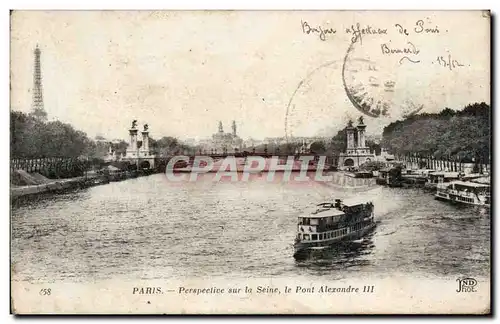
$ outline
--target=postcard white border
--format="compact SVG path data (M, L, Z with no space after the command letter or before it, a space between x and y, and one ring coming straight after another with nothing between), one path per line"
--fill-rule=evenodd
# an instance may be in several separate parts
M9 9L146 9L267 9L402 9L431 9L435 10L442 9L492 9L497 16L500 11L499 1L486 1L482 0L468 1L447 1L440 2L433 0L409 1L390 1L386 0L374 2L367 0L362 1L352 0L341 3L335 3L314 0L302 1L291 0L284 2L266 0L262 1L255 0L251 1L212 1L208 2L200 0L194 1L190 0L172 1L153 1L149 0L135 1L124 0L118 1L89 0L69 3L65 1L7 1L0 3L1 10L0 19L2 30L1 36L4 50L1 51L2 58L1 71L3 76L2 99L5 106L9 108ZM1 259L3 263L1 269L4 287L0 303L3 307L3 323L12 323L15 317L7 315L10 300L9 277L9 236L5 233L2 237ZM9 217L10 203L9 198L9 189L8 158L0 159L2 175L2 206L6 213L2 220L2 228L6 229L10 228ZM0 144L5 155L9 157L9 136L2 136ZM5 109L0 122L5 130L9 129L9 118L8 109ZM98 319L84 319L84 321L103 322L107 320L105 317ZM497 41L498 35L498 20L496 20L494 37ZM422 318L414 320L425 322L438 320L429 318ZM346 322L353 319L338 318L336 322ZM497 140L494 149L499 152L500 145ZM494 249L495 254L494 260L498 260L498 249ZM174 318L168 318L167 321L178 321L184 319ZM254 318L253 320L268 321L273 319ZM313 319L300 318L300 321L312 321ZM498 84L497 82L493 92L498 92ZM63 319L59 322L68 322L73 319ZM140 321L145 320L135 318L130 321ZM499 67L496 63L495 73ZM495 198L499 196L497 190ZM45 320L52 321L50 317ZM210 320L218 320L216 317ZM369 318L361 318L366 321Z

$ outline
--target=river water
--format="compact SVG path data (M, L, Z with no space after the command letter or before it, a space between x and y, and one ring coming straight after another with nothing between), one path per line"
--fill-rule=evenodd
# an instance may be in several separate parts
M202 178L195 182L172 183L162 173L150 176L107 184L40 200L19 202L11 208L11 256L15 280L37 283L50 282L85 282L119 278L140 279L155 279L197 277L253 278L264 277L312 277L323 276L329 279L341 279L366 276L383 278L395 273L404 273L410 276L455 279L460 276L489 277L490 253L490 217L488 211L472 207L459 207L435 200L431 194L418 189L403 189L374 186L360 191L353 191L312 181L301 183L267 182L264 175L245 182L216 182ZM292 245L295 235L297 217L314 204L338 197L347 198L356 195L373 201L378 224L374 232L359 243L352 243L348 248L315 258L300 262L294 261Z

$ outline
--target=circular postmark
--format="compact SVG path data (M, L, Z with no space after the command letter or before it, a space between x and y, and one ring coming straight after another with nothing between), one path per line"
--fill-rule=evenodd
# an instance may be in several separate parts
M424 108L424 103L432 101L431 93L424 88L418 77L420 66L402 57L377 55L380 48L374 48L368 39L364 39L362 45L360 41L352 41L343 59L327 61L311 70L297 85L287 103L285 114L285 139L287 143L294 137L294 132L311 135L320 129L313 130L312 128L324 126L330 121L342 119L346 120L356 118L353 111L362 113L373 118L383 118L389 120L407 117L418 112ZM331 129L334 133L329 135L335 134L337 130ZM377 44L384 43L379 39Z
M337 60L326 61L308 72L298 83L287 102L285 114L285 139L287 144L303 146L303 138L307 138L307 144L323 141L325 145L325 152L332 149L331 140L338 132L344 128L348 120L356 119L361 115L352 105L346 95L342 80L344 61L342 58ZM326 174L332 178L322 183L325 189L354 194L358 192L364 192L374 189L376 185L374 178L367 179L355 178L353 174L348 174L340 172L329 172L325 170ZM330 150L328 163L336 165L338 163ZM324 125L330 126L321 137L320 132ZM362 59L359 63L364 64L366 60Z
M310 117L316 117L313 109L309 109L300 116L297 113L296 105L307 107L313 106L318 109L320 113L325 111L325 107L331 103L327 102L319 103L317 92L322 93L335 91L335 87L330 84L331 81L337 79L341 70L343 61L339 60L325 62L308 73L298 84L288 101L285 113L285 137L287 144L293 136L293 128L298 128L303 124L310 123ZM299 97L306 98L301 102L297 102ZM323 115L318 117L323 118L327 117Z
M417 113L424 108L423 102L429 99L418 77L419 73L418 59L412 56L404 55L387 55L387 50L391 44L392 40L386 41L378 39L364 39L354 38L351 43L344 58L342 69L342 80L345 92L353 106L363 113L371 117L407 117ZM419 50L413 48L414 53Z

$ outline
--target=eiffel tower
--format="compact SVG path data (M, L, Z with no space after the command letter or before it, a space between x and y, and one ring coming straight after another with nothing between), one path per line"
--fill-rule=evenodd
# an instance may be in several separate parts
M38 119L42 121L47 121L47 114L44 108L43 95L42 79L41 72L41 67L40 58L41 52L37 43L37 45L34 51L34 64L33 79L32 102L32 110L31 115Z

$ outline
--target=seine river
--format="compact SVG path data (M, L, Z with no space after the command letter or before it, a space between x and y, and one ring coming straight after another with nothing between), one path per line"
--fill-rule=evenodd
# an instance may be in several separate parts
M331 280L365 276L387 277L394 273L453 279L460 276L489 277L490 247L490 217L488 212L480 209L459 207L435 200L431 194L418 189L403 189L374 186L366 190L354 192L312 181L299 184L265 181L265 175L246 182L215 182L203 178L195 182L174 183L167 180L163 173L150 176L102 185L37 201L15 203L11 213L11 255L13 267L13 279L35 283L52 282L84 282L115 278L154 279L197 277L254 278L261 277L324 277ZM378 224L375 231L361 242L352 243L349 247L321 257L298 262L293 259L293 246L297 217L316 203L355 195L374 201Z

